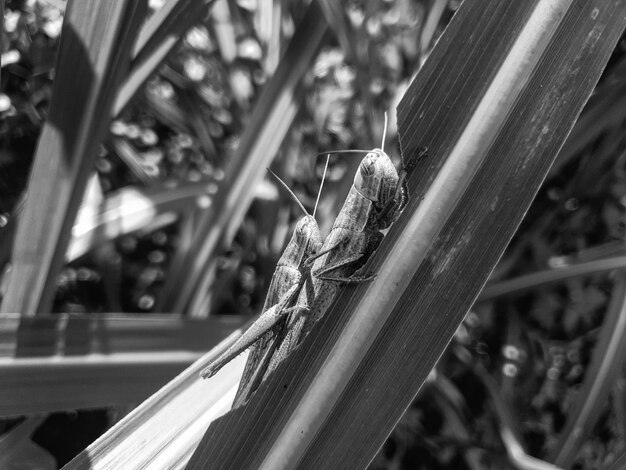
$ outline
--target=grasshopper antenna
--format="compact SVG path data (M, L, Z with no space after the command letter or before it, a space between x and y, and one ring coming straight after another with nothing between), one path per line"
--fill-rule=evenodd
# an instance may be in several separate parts
M324 183L325 178L327 171L328 166L330 157L330 152L327 156L326 162L321 182L313 212L312 216L315 218L315 216L322 190Z
M272 169L267 168L268 172L281 184L295 201L304 213L304 214L308 216L309 215L302 203L301 203L297 197L284 181L271 170Z
M385 110L384 115L384 126L381 145L381 149L384 153L384 146L386 138L386 134L387 130L388 122L387 112Z
M372 152L372 150L358 149L347 149L343 150L332 150L323 152L316 154L316 158L324 155L333 155L337 154L353 153L366 154Z

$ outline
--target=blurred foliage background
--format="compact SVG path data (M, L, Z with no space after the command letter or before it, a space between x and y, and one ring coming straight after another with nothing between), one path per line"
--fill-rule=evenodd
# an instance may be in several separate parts
M625 275L615 268L623 268L626 195L626 40L621 40L598 86L518 232L492 276L490 284L469 313L443 358L370 467L374 469L425 468L554 468L543 462L528 462L514 452L520 444L533 456L553 462L559 455L576 468L609 469L625 450L626 420L623 331ZM306 7L306 1L217 0L207 18L184 34L176 48L125 110L111 122L110 133L99 152L83 208L120 196L126 188L137 188L154 201L176 189L189 189L179 204L189 215L183 218L168 210L133 214L142 222L76 248L58 279L53 311L75 314L104 312L161 313L164 302L160 295L173 281L169 271L174 258L195 249L187 242L193 222L210 202L246 127L261 89L269 80ZM454 0L372 0L343 2L343 17L332 26L298 90L301 105L271 166L312 212L324 163L314 155L330 149L380 147L385 110L390 116L385 149L400 164L394 108L460 3ZM62 0L16 0L5 2L0 103L0 258L5 270L10 258L11 230L19 211L41 126L46 118L65 4ZM251 316L259 311L275 265L299 215L297 207L267 178L252 190L254 199L230 246L219 253L213 285L203 296L202 308L186 313L196 318L218 315ZM62 466L132 407L127 403L112 409L51 414L32 436ZM333 156L316 217L326 235L350 185L359 157ZM1 420L0 430L10 432L23 418ZM150 0L150 12L160 9L162 1ZM126 204L138 204L129 193Z

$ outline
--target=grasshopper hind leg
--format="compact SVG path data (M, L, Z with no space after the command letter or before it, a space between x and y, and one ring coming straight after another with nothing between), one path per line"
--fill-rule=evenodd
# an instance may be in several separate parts
M342 283L351 284L355 284L363 282L367 282L372 280L376 277L376 273L371 273L363 275L354 274L349 277L333 276L328 274L324 275L317 275L316 277L321 280L333 281Z
M231 347L206 368L202 370L200 374L202 378L209 378L216 374L222 367L244 351L261 338L269 331L274 328L277 324L295 309L295 307L285 307L293 301L299 290L299 286L294 286L284 295L284 300L265 311L242 335Z
M260 360L258 365L250 379L245 385L244 387L239 389L233 403L233 409L234 409L246 403L258 388L262 381L270 361L276 349L276 345L275 343L265 349L263 355Z

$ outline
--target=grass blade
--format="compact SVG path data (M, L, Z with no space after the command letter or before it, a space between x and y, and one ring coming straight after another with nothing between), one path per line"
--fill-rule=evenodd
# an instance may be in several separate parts
M618 256L610 258L579 263L564 267L546 270L525 275L488 285L481 293L478 298L478 301L484 301L503 296L520 294L526 292L527 290L540 287L550 283L558 282L573 278L608 272L617 269L622 269L626 268L626 256Z
M201 438L206 426L229 409L235 394L245 364L246 356L242 355L222 369L210 382L199 378L200 371L227 349L242 334L240 330L231 335L134 410L62 469L66 470L83 469L88 468L92 470L112 470L122 468L126 470L153 468L181 469L185 466L191 454Z
M143 400L201 356L201 352L215 345L243 324L242 317L211 318L201 321L181 318L170 314L164 315L143 314L134 316L113 314L75 315L61 314L26 317L15 314L0 315L0 372L3 378L0 388L0 416L15 416L25 414L107 406L111 404L130 403Z
M509 2L465 0L457 12L399 106L398 119L405 160L419 154L421 146L429 148L430 156L420 161L408 182L412 195L407 207L365 268L378 274L370 284L346 287L308 338L272 375L247 405L235 410L211 425L187 468L363 468L371 460L436 363L514 233L561 146L594 87L626 24L626 1L559 1Z
M111 154L119 158L137 178L142 184L149 187L158 183L159 181L157 177L146 170L146 168L139 163L139 156L130 143L125 139L117 137L113 137L105 144Z
M188 183L175 188L163 188L142 190L131 187L123 188L109 195L99 207L86 207L82 206L72 230L72 237L66 255L67 261L72 261L83 255L93 248L118 237L141 229L146 230L152 227L173 222L180 214L184 214L194 207L198 198L216 191L216 183L208 181L194 183Z
M427 56L428 52L431 48L433 39L441 20L443 14L448 5L448 2L444 0L434 0L430 9L422 31L421 38L420 37L422 56Z
M129 74L121 85L113 106L112 115L116 116L120 114L135 95L139 89L178 43L186 31L205 17L214 0L168 0L148 21L139 34L132 54L133 60Z
M188 90L183 90L179 92L179 99L189 122L189 125L193 130L198 140L204 157L212 161L219 161L219 156L212 138L208 131L205 119L200 110L194 94Z
M500 393L496 382L489 374L482 365L476 364L473 371L482 382L491 400L492 405L499 420L499 429L501 439L512 465L519 470L561 470L560 468L548 462L533 457L526 452L521 442L520 433L517 428L515 419L510 411L509 406Z
M18 314L1 314L0 319L0 357L22 357L125 353L138 352L161 352L168 350L205 351L207 347L216 344L243 324L243 319L238 316L231 316L198 320L186 319L170 314L99 314L88 315L54 314L25 317Z
M152 351L140 353L120 353L105 355L83 355L62 357L10 358L0 358L0 372L3 378L0 388L0 416L17 416L27 414L75 409L100 407L120 403L130 403L143 400L158 389L200 357L201 353L186 351L167 351L158 353Z
M40 137L31 174L23 215L18 227L13 254L13 266L2 311L33 315L39 311L49 311L54 295L56 275L62 265L71 230L87 181L88 174L92 171L98 148L108 129L109 113L119 81L126 71L132 43L139 23L143 18L145 2L100 2L93 0L71 1L66 11L49 115Z

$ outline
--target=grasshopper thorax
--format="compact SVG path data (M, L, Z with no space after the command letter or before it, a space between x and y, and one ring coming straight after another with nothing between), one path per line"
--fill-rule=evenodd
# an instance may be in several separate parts
M361 163L355 176L354 185L355 189L364 197L373 202L375 210L371 217L377 217L379 213L387 208L393 202L397 192L398 174L389 156L383 151L379 149L374 149L366 155ZM397 211L392 210L388 216L378 220L378 228L382 229L386 228L392 223Z

